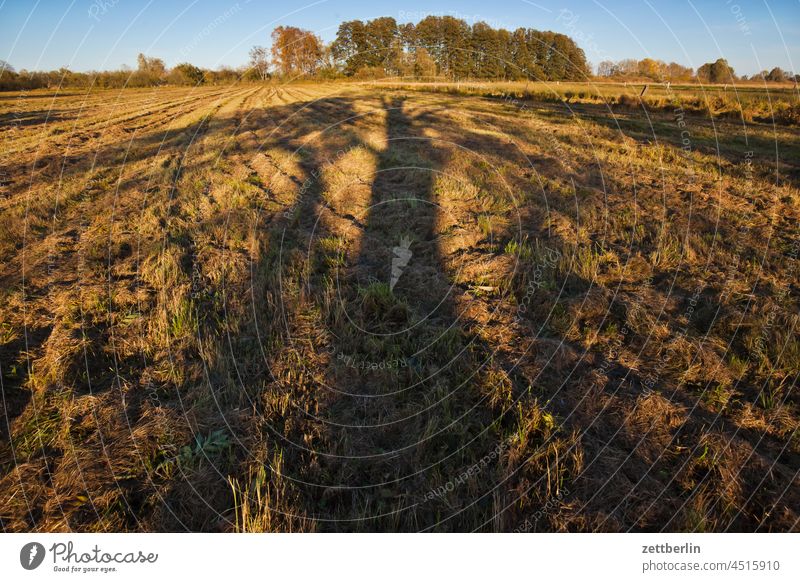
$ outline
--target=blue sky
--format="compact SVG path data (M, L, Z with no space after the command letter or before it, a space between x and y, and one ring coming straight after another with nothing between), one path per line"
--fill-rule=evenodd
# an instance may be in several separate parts
M727 58L738 74L749 74L775 66L800 73L800 0L497 0L493 1L333 0L0 0L0 57L19 69L52 69L65 66L77 71L118 68L121 64L134 65L138 52L163 58L169 66L185 61L206 67L245 64L249 48L254 44L269 45L269 33L278 24L299 26L314 31L327 41L334 39L337 25L343 20L393 16L400 22L417 21L428 14L449 14L473 23L480 20L510 29L521 26L563 32L575 38L593 64L606 59L651 57L696 67L721 56Z

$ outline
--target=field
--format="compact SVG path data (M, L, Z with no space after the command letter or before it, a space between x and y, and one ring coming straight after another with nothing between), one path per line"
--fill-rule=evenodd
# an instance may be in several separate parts
M584 82L472 82L466 83L444 82L401 82L392 80L373 82L373 87L381 88L423 89L427 91L487 97L510 101L524 101L547 102L571 106L583 104L601 105L607 110L619 105L639 110L643 106L650 112L688 113L751 122L756 121L769 124L800 125L800 94L794 84L769 84L753 82L741 82L734 85L723 84L669 83L647 81L625 82L592 81Z
M4 531L792 531L800 530L799 339L800 136L791 116L797 93L749 96L748 115L724 114L653 89L641 104L636 90L624 99L563 87L557 100L512 85L310 84L0 94L0 523ZM789 113L773 124L769 107Z

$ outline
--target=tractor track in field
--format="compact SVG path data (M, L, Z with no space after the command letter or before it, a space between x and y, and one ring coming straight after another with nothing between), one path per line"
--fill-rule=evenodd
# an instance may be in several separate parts
M168 117L169 122L180 123L182 119L187 122L200 120L200 123L188 123L184 130L168 130L163 133L164 140L155 143L158 147L156 154L164 160L160 163L164 167L172 166L185 156L188 148L196 145L209 130L209 125L216 114L228 104L235 103L237 99L244 99L252 93L248 92L218 99L207 105L206 111L198 115L197 109L189 114L184 112ZM29 238L26 242L33 257L39 254L38 249L52 246L51 239L60 240L65 232L75 231L74 221L88 214L89 208L98 204L104 205L103 200L91 194L87 200L72 208L63 208L61 212L69 212L74 217L65 216L61 222L65 223L59 230L38 241ZM102 151L103 155L92 160L92 167L103 167L106 156L116 160L114 153L99 145L97 151ZM127 182L124 187L129 188L138 184L150 184L151 180L146 175L133 182ZM68 256L75 256L74 247L78 241L73 238L64 254ZM92 182L102 181L102 173L95 172ZM75 268L75 263L71 262L62 267L67 270ZM105 195L116 195L117 188L115 187ZM17 267L13 262L8 265L12 273ZM121 144L117 147L123 150L129 148L128 144ZM165 140L169 135L171 144L164 147ZM59 273L55 273L52 279L57 280ZM127 172L136 171L135 169L127 168ZM148 159L147 164L152 164L152 160Z
M226 91L218 91L213 93L166 102L153 100L143 101L143 107L139 110L128 110L123 113L109 116L106 110L91 116L83 115L81 107L77 110L75 119L58 124L48 123L45 128L49 126L48 135L56 136L53 142L57 147L66 147L75 142L79 144L91 141L93 146L98 144L97 138L109 139L119 137L112 133L107 138L103 135L103 131L120 129L128 134L163 123L161 117L165 112L168 116L168 121L183 114L185 110L208 99L224 95ZM137 120L152 117L157 118L152 121L138 125L126 125ZM31 136L27 141L41 141L41 130L36 130L40 134ZM32 148L15 150L8 153L21 154L29 153ZM124 105L115 103L111 106L113 111ZM20 140L21 146L24 148L26 140Z

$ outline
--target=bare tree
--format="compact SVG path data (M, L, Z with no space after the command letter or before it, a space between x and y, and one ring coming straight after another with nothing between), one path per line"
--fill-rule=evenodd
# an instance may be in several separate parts
M163 59L148 57L141 53L137 57L137 71L134 77L136 82L134 84L150 85L157 84L162 81L166 74L166 67Z
M259 79L263 81L269 79L269 54L267 49L262 46L253 46L249 53L250 59L249 64L250 68L254 71Z
M160 77L165 73L166 67L162 59L151 57L147 57L141 53L137 57L138 71Z
M605 77L610 77L615 74L616 70L616 64L609 60L603 60L598 64L597 68L597 72L598 76Z

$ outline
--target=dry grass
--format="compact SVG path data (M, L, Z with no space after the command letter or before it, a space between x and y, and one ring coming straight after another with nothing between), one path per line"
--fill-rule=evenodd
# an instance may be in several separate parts
M0 224L0 357L4 419L0 434L0 523L5 531L417 531L655 531L796 531L800 512L797 378L800 371L797 270L800 211L798 140L794 128L759 123L761 97L753 96L747 126L687 105L679 127L671 103L647 110L606 105L608 95L561 85L554 100L522 86L308 86L143 90L56 96L13 96L0 102L0 114L28 121L0 125L3 146ZM694 89L674 88L686 105Z
M614 82L592 80L584 82L418 82L383 81L365 84L383 89L394 88L493 98L521 108L526 103L556 103L579 108L583 105L601 105L608 111L644 110L668 112L678 115L692 114L723 119L743 120L747 122L757 121L793 126L800 125L800 94L796 86L790 83L777 85L752 82L740 82L736 84L670 84L658 82Z

